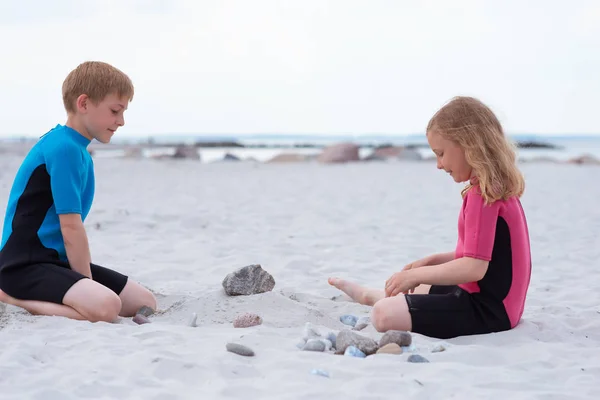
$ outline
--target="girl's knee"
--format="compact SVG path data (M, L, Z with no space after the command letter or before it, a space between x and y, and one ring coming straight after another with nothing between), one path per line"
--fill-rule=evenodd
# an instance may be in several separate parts
M398 297L382 299L373 306L371 317L371 321L375 329L379 332L386 332L390 330L400 330L407 331L411 330L411 317L404 296L396 296Z

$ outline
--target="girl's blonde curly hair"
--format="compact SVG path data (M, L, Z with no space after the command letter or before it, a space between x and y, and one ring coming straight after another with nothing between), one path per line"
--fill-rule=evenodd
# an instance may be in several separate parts
M523 194L525 186L524 178L516 164L516 154L515 145L505 135L499 121L490 108L475 98L458 96L454 98L434 114L427 126L427 132L435 131L443 137L456 143L464 150L466 160L473 170L483 198L488 204L501 199L505 200L514 196L519 197ZM472 181L462 191L463 196L474 186Z

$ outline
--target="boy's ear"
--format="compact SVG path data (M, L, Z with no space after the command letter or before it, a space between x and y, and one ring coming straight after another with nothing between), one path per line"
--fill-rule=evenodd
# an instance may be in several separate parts
M76 100L76 108L78 112L82 113L86 113L89 105L89 97L85 94L81 94Z

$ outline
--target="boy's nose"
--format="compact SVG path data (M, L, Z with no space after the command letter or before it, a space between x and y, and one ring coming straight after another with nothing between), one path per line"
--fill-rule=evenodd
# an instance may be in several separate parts
M437 168L439 169L443 169L443 166L440 160L439 159L438 157L437 162Z

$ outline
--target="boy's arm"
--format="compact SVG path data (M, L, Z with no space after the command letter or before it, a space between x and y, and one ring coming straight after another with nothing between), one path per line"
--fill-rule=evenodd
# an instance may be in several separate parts
M60 214L59 217L61 230L65 246L67 257L70 265L73 270L91 279L92 279L90 266L91 262L91 257L87 235L80 214L74 213L68 214Z

